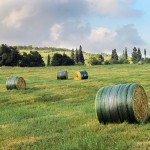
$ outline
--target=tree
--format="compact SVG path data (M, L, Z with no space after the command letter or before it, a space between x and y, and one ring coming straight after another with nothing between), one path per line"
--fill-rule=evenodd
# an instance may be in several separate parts
M63 59L61 54L55 53L53 56L51 64L53 66L61 66L62 64L62 59Z
M47 66L50 66L50 55L48 53L47 62Z
M140 49L141 48L138 48L137 55L137 62L139 62L141 60L142 56Z
M137 52L137 48L135 47L134 46L132 54L131 59L133 63L137 63L138 62L137 59L138 55Z
M75 55L75 61L77 65L79 61L78 60L78 50L76 48Z
M119 58L119 64L129 64L128 56L127 52L127 48L126 47L124 51L123 49L123 52L122 57Z
M98 60L101 65L102 63L103 61L104 63L104 58L101 53L100 55L99 53L98 58Z
M62 64L60 65L65 66L74 65L74 60L73 60L68 56L64 53L62 57Z
M83 65L84 63L84 58L82 50L82 47L81 44L78 52L78 62L82 63Z
M125 48L124 57L126 59L128 59L127 48Z
M144 49L144 54L146 60L146 49Z
M52 63L51 61L52 66L65 66L74 65L74 61L68 56L64 53L63 55L56 53L55 53L52 59Z
M95 57L90 57L88 61L88 64L91 65L101 65L101 61L99 60Z
M111 64L118 64L118 55L116 49L112 50L112 53L110 61Z
M25 53L23 53L20 65L22 67L40 67L45 66L45 64L40 54L36 51L30 51L30 53L29 54Z
M74 50L72 48L71 55L72 56L70 56L73 61L75 61Z
M19 60L20 62L21 57L17 49L17 47L8 46L4 44L3 43L0 47L0 66L15 66L19 65Z

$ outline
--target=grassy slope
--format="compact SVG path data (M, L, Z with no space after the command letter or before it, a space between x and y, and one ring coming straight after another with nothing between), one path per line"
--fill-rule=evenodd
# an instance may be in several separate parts
M149 99L150 97L150 81L149 77L150 67L149 65L112 65L106 66L93 66L89 67L85 66L61 67L26 68L18 68L20 67L13 68L1 67L0 70L0 149L43 149L58 150L75 149L73 150L82 149L96 150L105 149L126 149L130 148L133 149L139 147L139 149L150 145L150 134L149 121L145 124L129 124L127 123L103 125L98 123L95 111L95 97L99 88L114 84L133 82L140 83L145 89ZM27 83L27 89L20 91L18 90L6 91L6 84L5 86L6 78L10 76L23 76ZM75 81L74 82L73 77L74 72L79 69L86 69L89 75L89 80ZM67 69L69 73L69 80L59 81L56 80L56 72L61 69Z
M45 63L46 64L47 64L47 60L48 54L49 54L51 58L53 57L54 53L58 53L63 54L64 52L62 51L58 51L44 50L38 50L38 51L41 55L42 56ZM85 64L87 64L88 59L91 57L97 57L97 55L96 54L86 53L84 51L83 56L84 54ZM104 56L105 60L109 60L110 59L110 55L105 54ZM29 50L20 50L21 55L23 52L29 53L31 51ZM72 51L65 51L66 56L67 54L70 58L71 52Z

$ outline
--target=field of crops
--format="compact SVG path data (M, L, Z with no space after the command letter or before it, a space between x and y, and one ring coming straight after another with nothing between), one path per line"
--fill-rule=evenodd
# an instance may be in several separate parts
M147 93L148 99L150 99L150 65L129 65L117 65L85 66L70 66L33 68L3 67L0 68L0 149L35 149L66 150L95 150L116 149L120 150L127 149L142 149L150 148L150 117L148 117L147 122L143 124L130 124L126 122L122 123L112 123L105 125L98 122L95 111L95 96L100 87L116 84L125 83L138 83L142 85ZM6 79L11 76L21 76L25 79L27 86L25 90L6 90ZM90 79L84 80L74 81L73 76L74 72L81 69L85 69L88 73ZM69 79L67 80L56 80L56 71L64 69L68 71Z

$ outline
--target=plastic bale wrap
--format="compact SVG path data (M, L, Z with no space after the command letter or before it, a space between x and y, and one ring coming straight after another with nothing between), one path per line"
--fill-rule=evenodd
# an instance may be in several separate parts
M24 79L22 78L24 77L12 76L8 78L6 82L6 86L7 90L17 89L18 90L25 89L26 87L26 83Z
M74 80L79 80L88 79L88 75L87 71L83 70L78 70L80 71L76 71L74 74Z
M68 79L68 72L65 70L59 70L61 71L57 71L57 80L63 80Z
M95 101L95 105L97 116L98 119L100 123L106 123L104 124L111 122L122 122L126 121L132 123L138 123L145 122L146 118L147 120L148 110L148 101L147 96L143 87L140 85L136 83L131 83L127 84L122 84L104 87L98 90Z

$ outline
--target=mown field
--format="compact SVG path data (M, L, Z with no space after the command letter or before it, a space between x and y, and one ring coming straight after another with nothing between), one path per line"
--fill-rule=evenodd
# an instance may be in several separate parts
M150 148L150 118L148 117L147 122L143 124L128 124L127 122L121 123L113 123L105 125L99 123L96 117L95 108L95 97L99 88L110 85L124 83L138 83L142 85L147 93L148 99L150 99L150 65L109 65L107 66L104 65L100 66L80 66L58 67L29 68L9 67L1 67L0 70L0 149L37 149L42 150L46 149L55 150L95 150L116 149L120 150L133 149L143 149ZM21 76L26 80L27 86L26 90L13 90L7 91L5 83L8 76ZM73 76L74 72L80 69L85 69L89 75L89 80L74 81ZM56 80L56 72L62 69L66 69L69 73L69 80Z

